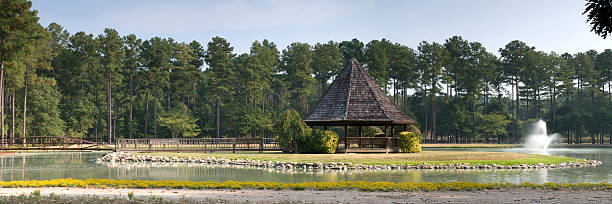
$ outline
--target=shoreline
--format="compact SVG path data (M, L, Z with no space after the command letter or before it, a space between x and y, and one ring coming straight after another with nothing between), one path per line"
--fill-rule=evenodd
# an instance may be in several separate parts
M485 169L492 170L515 169L550 169L561 168L592 167L602 164L601 161L585 159L574 162L562 162L558 164L547 164L543 163L531 164L520 164L510 165L488 164L452 163L442 164L431 164L425 163L413 165L407 164L375 165L354 164L349 162L331 162L327 163L319 162L298 162L268 161L249 159L231 159L211 157L204 158L192 157L183 158L162 156L138 155L122 152L109 153L95 161L109 166L125 165L126 164L138 166L162 166L165 164L188 164L213 165L218 165L261 168L298 170L337 170L341 171L352 170L413 170L428 169L451 170L466 170Z
M202 190L180 189L135 189L111 188L91 190L87 188L65 187L44 187L40 188L0 188L0 196L8 196L29 195L38 191L41 196L47 196L51 195L71 197L94 196L101 198L119 198L129 202L130 197L151 200L155 199L172 202L186 201L196 203L201 202L240 203L328 203L332 202L349 203L451 203L532 203L536 202L551 203L599 203L612 201L612 190L588 190L584 189L578 190L573 189L549 190L525 188L484 190L476 191L437 191L429 192L425 191L405 192L367 192L347 190L331 191L321 191L305 190L301 191L281 190L212 190L206 189Z

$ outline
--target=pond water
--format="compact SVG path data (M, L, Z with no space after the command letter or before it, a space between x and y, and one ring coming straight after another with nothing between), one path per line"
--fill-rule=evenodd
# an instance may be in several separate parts
M578 148L574 149L550 149L546 154L561 155L579 158L587 158L601 161L605 164L595 167L556 169L524 170L395 170L361 171L295 171L268 169L242 168L218 166L175 166L137 167L125 165L119 166L108 166L96 163L95 159L107 153L105 152L61 152L39 153L19 153L0 156L0 180L8 181L15 180L40 180L64 178L84 179L89 178L121 179L160 180L184 180L197 181L212 180L225 181L229 180L242 181L296 182L327 181L380 181L403 182L435 182L462 181L483 183L494 182L509 182L514 183L527 182L536 183L553 182L557 183L598 182L607 182L612 183L612 148ZM482 151L506 151L534 153L524 149L480 149L476 148L462 149L431 149L425 150Z

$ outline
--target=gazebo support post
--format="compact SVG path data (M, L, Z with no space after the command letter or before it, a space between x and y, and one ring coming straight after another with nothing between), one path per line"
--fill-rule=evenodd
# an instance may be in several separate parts
M392 138L388 139L388 141L390 144L391 148L395 148L392 144L392 143L391 139L392 141L395 137L395 130L394 125L391 125L391 137Z
M384 134L386 141L386 153L390 152L389 151L389 145L388 130L388 125L385 125L384 128Z
M325 130L328 130L328 127L326 126L325 125L323 129Z
M344 127L344 143L345 155L348 151L348 138L347 140L348 134L348 129L346 125Z
M359 148L362 148L362 141L361 143L362 139L362 126L357 126L360 128L358 128L359 130L358 131L360 139L359 140Z

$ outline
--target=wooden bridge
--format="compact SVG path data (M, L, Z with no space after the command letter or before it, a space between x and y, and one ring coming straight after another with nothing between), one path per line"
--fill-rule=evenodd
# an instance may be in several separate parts
M202 151L206 152L221 151L230 151L234 152L239 151L256 151L260 152L269 151L282 151L281 147L271 138L196 138L188 139L182 138L164 139L143 138L145 139L116 139L116 151Z
M114 150L114 147L99 142L95 142L78 138L69 137L61 136L29 136L25 137L13 138L4 139L0 140L0 149L3 150L103 150L110 151Z
M176 138L170 139L152 138L130 139L116 139L114 144L108 144L77 138L61 136L29 136L25 137L4 139L0 140L0 150L63 150L86 151L96 150L101 151L141 151L145 152L152 151L180 151L189 152L200 151L205 152L224 151L228 152L245 151L255 151L259 152L270 151L284 151L273 138L268 138ZM385 137L350 137L339 143L336 152L340 153L355 152L396 152L395 146L397 142L397 138Z

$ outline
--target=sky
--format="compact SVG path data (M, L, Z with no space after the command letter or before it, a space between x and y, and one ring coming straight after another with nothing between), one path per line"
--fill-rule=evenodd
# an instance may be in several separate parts
M583 13L585 1L579 0L431 0L425 1L375 0L315 0L305 1L277 0L212 0L208 1L186 0L100 0L96 1L82 0L32 0L34 9L39 11L40 23L45 26L52 22L60 24L72 34L81 31L96 35L102 33L105 28L114 28L122 35L135 34L142 39L149 39L153 37L172 38L178 41L189 42L196 40L204 45L217 35L228 40L238 53L248 52L253 41L266 39L275 42L279 49L285 49L291 42L324 43L332 40L337 42L356 38L366 43L372 40L384 38L414 48L422 41L433 41L443 43L445 39L458 35L469 41L479 41L491 52L498 55L498 49L513 40L521 40L541 51L563 53L575 53L593 49L600 52L612 47L612 39L603 39L591 32Z

